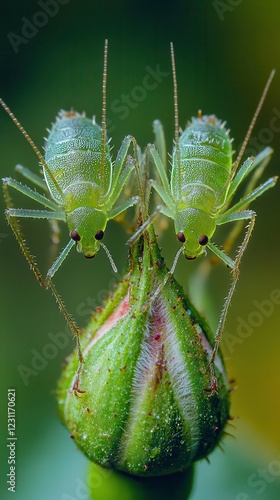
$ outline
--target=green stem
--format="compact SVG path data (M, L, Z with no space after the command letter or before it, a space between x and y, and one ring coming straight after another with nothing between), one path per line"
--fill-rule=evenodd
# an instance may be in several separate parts
M138 477L111 470L104 469L96 464L91 463L89 471L88 482L90 486L91 500L171 500L187 500L191 492L194 478L194 466L181 473L176 473L165 476L155 477Z

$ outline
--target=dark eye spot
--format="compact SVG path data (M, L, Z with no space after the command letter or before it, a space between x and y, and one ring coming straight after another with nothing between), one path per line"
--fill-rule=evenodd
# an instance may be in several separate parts
M198 241L201 246L203 246L207 245L208 241L209 241L207 236L205 235L201 235L203 236L200 236Z
M101 230L98 230L95 235L95 239L97 240L101 240L103 238L104 234L105 233Z
M72 231L70 235L73 240L76 241L80 241L81 238L79 234L75 229L74 231Z
M182 243L184 243L186 240L183 232L178 232L177 237L178 241Z

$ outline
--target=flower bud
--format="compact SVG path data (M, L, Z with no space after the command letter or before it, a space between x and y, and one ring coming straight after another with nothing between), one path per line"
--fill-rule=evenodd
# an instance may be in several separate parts
M73 392L78 364L75 353L70 358L59 383L58 393L60 414L78 447L94 462L102 466L141 476L165 475L186 469L195 461L207 456L219 442L229 415L229 389L221 354L216 356L214 369L218 388L213 392L209 364L213 343L213 336L204 318L199 315L175 280L171 278L164 284L167 272L151 227L135 246L132 256L130 272L120 283L113 297L108 300L103 310L94 314L81 339L84 361L79 383L80 394Z

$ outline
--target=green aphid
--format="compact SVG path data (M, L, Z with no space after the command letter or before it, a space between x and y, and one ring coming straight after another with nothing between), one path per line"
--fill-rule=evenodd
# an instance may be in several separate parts
M128 136L124 139L113 166L110 154L109 142L106 137L106 92L108 43L106 39L104 53L102 123L101 127L95 122L95 118L91 119L74 111L61 111L46 140L44 158L30 137L6 104L0 98L0 103L27 140L39 158L44 176L44 179L18 164L17 171L31 183L45 191L47 197L11 178L3 178L4 195L7 206L6 217L35 276L43 286L51 289L69 325L77 338L80 362L82 363L82 356L79 343L79 331L65 307L52 282L53 277L75 244L78 251L88 258L94 257L101 246L105 249L114 271L117 269L107 248L101 241L108 221L116 217L138 201L138 196L131 197L117 206L116 203L134 167L134 160L128 159L128 151L133 138ZM49 269L44 281L38 267L26 244L18 222L18 218L50 219L55 232L57 227L56 221L66 222L69 230L70 240ZM44 210L14 209L8 188L12 188L42 205Z
M161 213L173 220L177 239L182 245L175 258L172 268L173 273L181 252L187 259L192 260L203 254L209 249L232 270L233 281L224 305L216 334L216 342L212 357L212 363L217 352L230 302L237 282L240 262L248 244L255 222L255 212L247 207L251 202L275 185L278 177L273 177L257 187L254 186L271 158L272 149L267 147L255 157L250 157L238 168L246 148L253 128L274 75L274 70L270 75L236 161L232 161L232 142L223 122L213 115L203 116L200 110L197 117L193 119L179 137L179 129L176 73L173 46L171 43L171 53L174 85L175 133L174 149L171 159L171 172L169 180L166 167L165 143L162 125L157 119L154 123L157 149L154 145L149 145L147 151L151 156L160 180L151 180L150 182L164 204L157 207L157 213ZM246 233L235 260L231 259L224 250L230 248L239 231L232 232L222 251L212 241L217 226L232 222L238 223L245 220L249 221ZM255 172L250 185L251 189L240 201L230 206L237 189L251 172ZM144 223L144 228L140 228L130 240L131 244L148 224ZM155 219L156 213L151 216L150 221Z

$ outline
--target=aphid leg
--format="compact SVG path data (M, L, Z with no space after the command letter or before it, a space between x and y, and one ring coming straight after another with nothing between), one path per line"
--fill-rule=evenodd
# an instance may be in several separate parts
M48 193L48 188L44 179L21 165L16 165L15 170L26 179L43 190ZM49 221L51 229L51 238L52 242L55 247L57 246L60 240L60 229L58 224L55 219L50 219ZM55 250L51 252L52 256L57 251ZM56 208L56 204L53 203L54 209ZM41 200L35 200L40 201Z
M242 165L236 174L229 188L226 199L227 204L232 198L237 189L240 185L251 172L255 169L254 175L248 185L246 190L246 194L250 192L254 188L257 181L259 179L270 160L273 152L273 148L267 147L254 158L248 158Z
M139 196L135 196L125 202L119 206L111 209L108 214L108 218L113 218L117 216L129 207L140 201L140 210L141 216L145 219L147 214L146 197L144 192L143 177L141 173L139 162L140 162L138 147L136 140L133 136L128 136L124 139L116 160L114 170L114 176L109 201L110 205L113 206L124 187L125 183L133 168L135 168L139 187ZM128 152L128 150L131 144L133 145L134 154L134 158L122 171L123 164Z
M58 220L63 220L64 222L65 218L64 213L63 213L59 211L53 212L55 211L42 210L22 209L8 208L6 211L6 215L8 215L11 217L27 218L44 219L52 219L54 218Z
M79 384L84 360L83 359L82 351L80 341L80 331L74 321L72 317L67 310L65 305L57 291L53 283L52 278L68 255L71 250L75 244L75 240L71 239L66 246L59 255L47 273L45 281L46 287L51 289L60 310L64 316L76 340L77 349L78 353L79 364L76 375L72 390L77 397L78 393L82 394L86 391L79 389Z
M55 298L57 303L60 310L64 316L73 334L76 339L76 343L77 347L79 364L77 370L75 380L72 389L73 393L77 396L86 392L79 388L80 378L83 368L84 359L83 356L80 341L80 331L72 317L68 312L65 305L57 291L56 288L51 280L48 281L48 286L51 290Z
M261 176L263 172L271 158L271 155L273 151L271 148L267 147L262 152L258 154L253 162L252 166L255 170L246 188L243 199L247 199L247 198L255 189L256 184ZM227 238L223 245L224 251L228 253L231 249L242 230L243 226L243 221L237 221ZM252 168L249 168L242 180L251 172ZM229 199L235 191L235 189L231 193L231 189L228 194ZM248 209L249 203L247 205L243 205L241 209ZM246 162L245 162L240 169L237 174L238 175L241 170ZM214 260L213 265L217 262ZM273 187L273 182L271 187Z
M72 248L75 244L75 241L71 238L67 245L66 246L61 252L57 258L48 271L46 277L46 283L48 284L52 279L55 274L61 265L68 255Z
M116 160L114 164L112 180L112 183L110 191L106 196L109 196L108 203L113 207L119 196L130 174L135 166L135 161L130 161L124 168L124 162L127 157L129 148L134 139L132 136L127 136L123 141L121 146L118 152Z
M75 242L71 239L68 244L59 256L51 267L48 272L45 280L43 279L42 274L39 269L34 258L31 254L26 244L19 224L16 217L30 217L29 213L32 212L32 217L37 215L37 212L41 218L46 218L53 217L57 214L51 212L45 211L38 211L18 209L10 208L6 210L6 214L7 220L17 240L24 255L37 279L43 287L47 288L49 287L54 291L54 286L52 283L51 279L60 266L61 264L68 254ZM67 314L64 314L68 323L68 318ZM65 307L60 309L64 311ZM68 325L71 327L71 324Z
M155 135L155 145L165 170L166 172L167 164L167 160L166 145L164 132L162 123L158 120L154 120L153 125L153 131Z
M250 203L260 196L266 191L271 188L276 184L278 178L279 177L275 176L270 178L262 184L257 187L250 193L219 216L216 219L217 225L223 224L232 220L239 220L237 219L231 219L231 215L239 215L236 213L247 208Z
M7 179L4 179L3 186L4 195L7 206L6 215L7 220L31 269L39 283L45 288L50 288L55 298L59 308L63 315L73 334L76 339L78 352L79 366L77 373L78 378L74 390L75 393L84 391L78 389L78 382L82 368L83 358L80 343L80 332L74 321L66 308L52 281L50 276L46 275L48 279L44 280L41 272L33 256L32 256L26 243L20 226L17 217L54 218L64 220L64 214L61 212L53 212L45 210L38 210L16 209L12 208L12 201L8 190L8 186L14 187L25 194L28 189L32 194L30 197L41 203L40 198L34 198L33 194L38 194L16 182L7 182ZM53 276L59 266L57 262L60 258L60 265L63 260L61 256L63 252L51 267ZM71 240L71 245L75 243ZM43 202L45 205L45 198Z
M135 166L138 168L138 163L136 159L134 159L128 162L124 168L125 159L127 158L129 148L131 144L135 139L131 136L127 136L123 141L115 162L113 173L112 183L111 187L110 192L106 194L107 198L106 202L108 213L108 219L114 218L118 216L128 208L136 204L139 200L139 196L134 196L124 202L116 207L114 206L122 191L125 185L127 180Z
M47 192L49 192L48 188L44 179L38 175L29 170L29 169L18 164L15 168L16 172L17 172L25 178L42 189Z
M78 378L77 379L75 387L73 390L75 392L84 392L78 389L78 383L80 376L82 368L83 358L80 343L80 332L77 326L71 316L68 312L66 308L51 279L47 277L46 281L43 279L42 274L38 267L34 258L31 254L26 244L19 225L17 220L10 213L12 209L6 211L6 214L8 222L11 227L16 238L24 255L30 266L30 267L39 283L45 288L50 288L55 298L59 308L63 315L73 334L76 339L78 353L79 363L79 367L77 373ZM56 266L56 271L59 266Z
M161 185L156 181L152 179L150 179L149 182L150 186L153 187L167 207L169 207L170 211L172 211L172 213L175 213L175 206L173 201L169 193L167 193Z
M44 281L41 273L38 267L34 258L31 254L26 244L19 224L16 218L11 214L11 210L15 209L6 209L6 215L7 221L11 228L18 242L23 254L28 262L31 270L32 270L36 278L40 283L41 285L45 287Z
M146 203L145 190L144 185L145 187L145 181L143 181L143 175L142 175L140 166L142 160L141 151L137 143L136 139L132 136L128 136L133 146L134 155L134 159L133 161L137 179L138 181L138 187L140 200L140 204L139 211L141 215L141 216L144 220L147 216L148 208Z
M57 212L59 207L56 203L28 187L21 184L21 183L10 178L4 178L3 183L4 193L7 200L7 206L12 205L10 197L7 194L8 187L10 187L50 209L53 211L53 217L56 217L65 220L63 212ZM59 242L59 228L56 220L50 218L51 214L45 211L36 211L32 213L24 211L20 209L8 209L11 216L24 217L38 217L42 218L48 217L52 228L52 240L55 245ZM47 189L44 180L35 174L20 165L17 165L16 170L27 179L42 188Z
M246 187L243 200L248 198L246 197L253 192L258 181L270 160L273 150L268 146L253 159L247 159L240 168L233 180L234 187L231 186L228 192L225 207L230 203L232 197L237 189L249 174L254 170L254 172ZM210 259L203 259L199 267L194 281L198 280L200 288L204 288L205 284L214 265L215 265L222 260L217 255L213 255ZM226 254L229 253L240 234L244 226L244 220L237 220L222 246L223 250ZM249 203L242 205L243 210L248 208Z
M44 218L53 218L61 220L65 220L65 216L63 211L61 211L59 205L40 194L28 187L23 185L17 181L11 178L3 178L3 188L4 196L7 207L6 213L9 224L11 221L10 217L21 217ZM52 211L46 210L40 210L18 209L13 208L13 204L8 189L10 187L23 194L29 198L34 200L47 208L48 208Z
M146 155L147 159L150 155L156 168L161 181L162 185L155 180L150 179L149 184L151 188L152 186L166 206L161 206L160 212L170 218L174 220L176 212L176 205L173 198L170 187L168 178L166 172L166 170L161 158L154 145L148 145L146 149Z
M232 221L249 219L249 224L243 241L238 251L235 261L232 261L224 252L213 245L209 245L209 248L223 261L232 268L232 282L222 310L215 336L215 341L210 361L211 385L215 393L217 389L217 383L214 372L214 366L215 358L219 348L229 308L239 275L239 266L244 253L246 249L253 230L256 214L250 210L245 210L245 211L229 215L222 223L232 222Z
M149 226L155 222L155 221L158 217L160 213L172 219L174 218L174 213L172 209L167 206L159 205L158 205L155 210L145 221L137 230L127 242L128 245L133 245ZM157 185L157 187L161 187L154 181L151 181L151 186Z
M137 230L129 239L126 244L130 246L132 246L146 230L151 224L153 224L161 212L164 207L158 206L156 209L148 218Z
M59 205L53 201L40 194L28 187L23 185L19 182L11 178L3 178L3 186L4 194L5 198L9 186L17 191L34 200L47 208L48 208L55 212L58 212ZM11 204L10 196L9 199Z
M209 242L207 246L223 261L233 270L233 281L228 295L223 308L215 338L215 345L211 359L212 370L215 357L220 343L229 305L237 282L239 271L239 265L247 246L252 232L255 220L255 213L251 210L244 210L251 202L270 188L274 186L277 180L277 177L272 177L258 187L223 214L218 217L216 221L218 226L229 222L236 222L251 219L243 241L238 251L235 261L233 262L226 253L219 249Z
M158 153L154 145L152 144L151 144L147 146L147 150L150 154L157 169L157 171L161 180L164 191L169 195L170 200L172 200L172 195L169 182L167 175L166 170ZM173 202L172 205L173 207Z
M127 208L131 207L136 204L139 200L139 196L134 196L128 200L124 202L120 205L114 208L110 211L108 213L108 220L112 219L116 217L121 213L125 211Z

